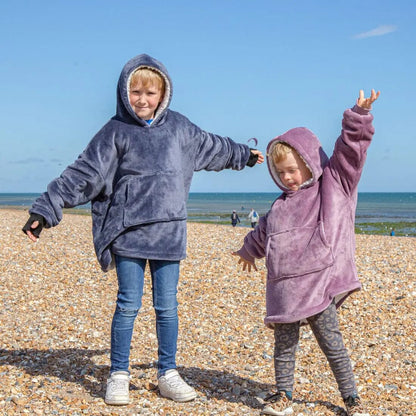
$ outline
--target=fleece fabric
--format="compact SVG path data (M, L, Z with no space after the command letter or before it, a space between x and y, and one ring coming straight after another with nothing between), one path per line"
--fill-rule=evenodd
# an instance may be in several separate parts
M341 135L336 142L332 157L328 159L317 137L309 130L303 127L292 129L270 141L267 150L267 162L271 176L283 193L273 204L269 212L260 218L259 225L245 237L244 245L237 253L246 260L254 262L256 258L266 257L267 275L265 324L272 327L274 323L288 323L302 321L326 309L334 299L338 307L353 292L361 288L354 260L355 246L354 222L357 199L357 188L374 130L372 123L373 118L369 111L356 106L344 112ZM296 150L311 171L312 178L295 191L285 188L280 180L270 155L273 148L278 142L286 143Z
M64 170L62 174L48 185L47 190L34 203L29 212L42 215L46 220L48 227L56 226L62 219L62 209L91 202L94 247L102 269L106 271L114 266L114 254L130 257L164 260L182 260L186 255L186 203L194 171L206 170L219 171L226 168L239 170L244 168L250 156L250 148L246 145L237 143L229 138L206 132L191 122L183 115L168 108L172 97L172 82L164 65L148 55L142 54L130 60L124 67L119 78L117 90L117 112L92 139L78 159ZM129 88L130 78L135 70L142 67L151 68L159 72L165 80L165 94L150 124L138 117L129 103Z

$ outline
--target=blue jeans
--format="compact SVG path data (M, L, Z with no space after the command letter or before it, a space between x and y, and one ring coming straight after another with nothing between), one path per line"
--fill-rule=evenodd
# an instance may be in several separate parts
M111 367L110 372L121 371L129 371L129 359L130 347L135 319L142 304L142 299L144 283L144 273L147 259L137 259L115 256L119 290L117 297L116 309L113 318L111 330ZM149 260L152 282L152 288L153 304L156 316L156 329L158 341L158 377L164 375L167 370L176 368L176 359L178 328L177 300L176 296L179 277L179 261Z

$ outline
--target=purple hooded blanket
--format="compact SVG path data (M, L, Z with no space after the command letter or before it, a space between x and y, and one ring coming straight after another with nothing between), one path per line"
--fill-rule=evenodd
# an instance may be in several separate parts
M283 193L273 204L269 212L261 218L258 227L246 236L243 247L238 251L238 255L252 262L256 258L266 257L267 275L265 324L271 326L275 323L287 323L301 321L322 311L334 300L338 307L352 291L360 290L354 258L355 248L355 237L354 226L357 197L357 187L366 157L366 152L374 133L372 122L373 118L368 110L356 106L344 112L341 135L336 142L334 152L329 160L325 154L317 137L307 128L295 128L272 140L268 145L267 158L270 174ZM270 156L273 146L278 142L285 142L297 151L312 173L312 179L303 184L298 191L292 191L285 188L280 180Z

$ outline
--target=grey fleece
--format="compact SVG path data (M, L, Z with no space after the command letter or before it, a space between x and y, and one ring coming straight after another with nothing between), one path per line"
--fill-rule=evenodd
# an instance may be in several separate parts
M114 266L113 255L117 254L135 258L182 260L186 255L186 203L194 171L206 170L219 171L226 168L240 170L245 167L251 152L247 145L235 143L232 139L203 131L181 114L168 109L172 95L172 83L165 67L155 59L143 54L132 59L124 66L119 79L117 91L117 112L93 138L75 162L64 170L62 174L48 185L47 190L34 203L29 212L42 215L46 220L48 227L56 226L62 218L62 209L92 202L93 239L98 260L103 270L107 271ZM131 75L138 67L152 67L163 75L166 83L165 96L156 113L154 120L150 125L136 116L128 101L128 84Z

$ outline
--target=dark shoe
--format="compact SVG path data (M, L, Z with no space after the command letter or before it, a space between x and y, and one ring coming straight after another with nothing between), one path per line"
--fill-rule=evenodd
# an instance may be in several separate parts
M371 416L365 410L361 400L358 395L352 395L343 400L346 408L347 415L350 416Z
M277 393L271 394L265 398L262 402L263 406L261 414L265 415L280 416L284 416L293 414L291 392L279 391Z

